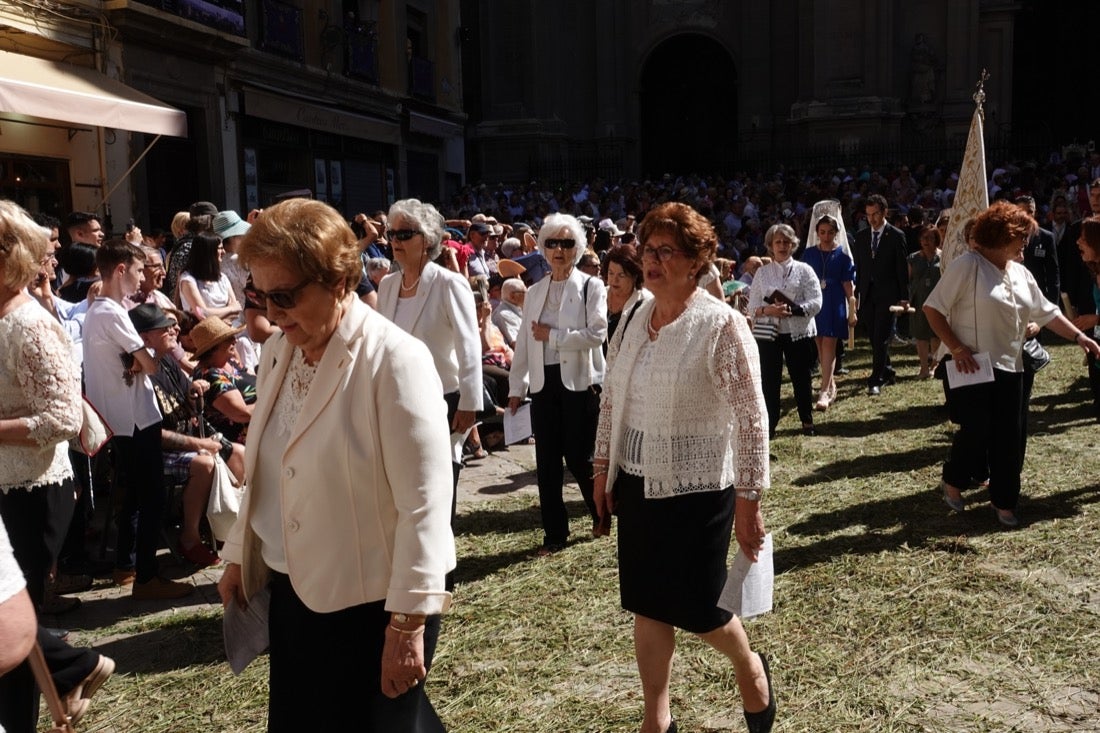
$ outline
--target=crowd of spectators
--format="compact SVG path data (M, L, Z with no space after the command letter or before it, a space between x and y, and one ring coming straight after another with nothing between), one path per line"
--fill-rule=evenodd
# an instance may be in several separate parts
M652 180L470 185L436 208L406 199L388 212L359 213L348 225L357 241L361 270L355 296L429 345L450 406L450 426L460 435L473 425L465 441L465 456L476 460L503 441L494 421L531 392L535 405L541 497L545 505L543 555L565 546L567 527L559 496L563 461L582 484L596 537L608 533L592 501L590 454L609 338L652 294L643 286L645 262L664 254L637 239L647 213L664 204L687 204L714 227L717 259L697 272L696 284L753 318L779 309L805 320L796 334L787 319L775 342L760 349L771 434L779 418L779 371L785 359L795 384L803 433L815 434L811 409L825 410L836 396L835 385L823 379L819 401L812 403L811 370L823 354L815 323L823 287L839 298L829 312L838 325L823 337L842 348L844 326L855 324L851 280L859 287L859 259L874 260L883 216L898 233L900 292L879 308L876 340L905 338L908 326L891 315L895 303L920 305L937 284L939 244L959 185L959 171L948 164L919 163L811 171L735 172L727 176L671 175ZM191 588L159 577L154 557L165 508L165 491L178 485L184 496L178 553L200 567L219 563L215 543L199 529L218 453L239 479L256 390L255 370L264 342L276 332L264 302L296 299L295 291L258 292L235 252L261 211L241 215L200 200L174 217L169 230L130 228L119 237L105 233L95 213L74 211L64 222L38 215L37 224L52 235L39 273L26 290L70 338L73 362L83 367L85 393L103 414L116 436L108 452L116 464L107 486L96 486L87 456L70 454L77 504L65 544L51 560L78 580L68 583L50 566L47 591L31 594L41 610L63 611L76 605L58 594L82 585L89 558L83 545L95 490L121 493L113 581L132 586L135 598L178 598ZM1027 243L1022 260L1048 298L1080 327L1095 325L1094 267L1086 266L1076 248L1083 217L1100 215L1100 153L1086 156L996 163L987 183L990 200L1019 203L1044 227ZM834 282L803 260L808 246L816 250L823 231L857 267ZM752 282L770 283L803 271L811 309L767 302ZM937 342L921 311L913 318L912 331L919 349L921 379L935 367ZM436 279L449 285L425 322L417 321ZM592 423L574 446L554 443L576 420ZM566 397L576 397L575 415L549 414L547 405L563 406ZM841 352L828 351L823 367L842 375ZM862 327L871 326L865 296L860 289ZM888 384L894 379L886 360L877 379ZM574 350L583 355L584 368L575 375ZM84 690L70 704L86 709ZM1093 381L1100 416L1100 378ZM546 302L555 302L554 317L547 319ZM828 202L831 218L815 210Z

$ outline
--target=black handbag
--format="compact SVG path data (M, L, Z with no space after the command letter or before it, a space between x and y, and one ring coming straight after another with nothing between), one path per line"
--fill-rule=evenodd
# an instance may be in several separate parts
M1051 361L1051 357L1049 353L1036 338L1032 337L1023 341L1022 357L1025 371L1032 373L1036 373L1046 367Z

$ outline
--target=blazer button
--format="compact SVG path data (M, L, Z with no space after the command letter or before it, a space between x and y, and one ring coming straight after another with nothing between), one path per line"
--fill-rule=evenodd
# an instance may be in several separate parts
M284 476L289 479L294 477L295 473L293 468L288 467L284 469Z
M300 527L298 521L294 520L290 520L287 524L288 530L292 532L297 532Z

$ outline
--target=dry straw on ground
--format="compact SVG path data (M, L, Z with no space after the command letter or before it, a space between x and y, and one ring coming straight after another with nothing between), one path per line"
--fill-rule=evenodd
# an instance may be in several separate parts
M952 431L943 409L939 382L914 380L915 357L903 351L896 358L903 380L875 400L863 395L867 350L853 353L853 374L842 380L839 402L819 420L819 437L802 438L794 412L785 415L773 448L773 488L765 500L765 519L776 535L776 611L748 625L753 645L771 655L779 703L778 732L862 731L880 733L931 731L1100 731L1100 523L1097 434L1079 349L1057 344L1052 367L1038 375L1032 407L1032 436L1023 475L1022 528L1002 531L980 494L971 493L972 506L962 515L951 514L934 490ZM427 689L452 732L636 732L641 718L641 695L633 658L630 617L619 608L613 540L579 540L551 559L531 557L541 537L535 501L526 497L478 505L458 518L460 564L455 606L446 623ZM121 623L85 633L82 638L120 656L120 674L98 695L82 731L256 731L264 728L267 662L264 657L235 679L221 658L219 615L208 609ZM730 665L690 635L680 634L671 705L682 731L744 731ZM317 701L317 730L356 730L354 721L340 720L345 701ZM578 495L573 491L574 537L587 535ZM784 407L794 408L786 387Z

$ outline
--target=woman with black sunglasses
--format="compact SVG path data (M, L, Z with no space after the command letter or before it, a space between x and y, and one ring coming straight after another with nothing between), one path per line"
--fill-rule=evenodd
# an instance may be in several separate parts
M391 273L382 279L379 286L378 311L400 327L426 344L431 352L448 407L448 420L453 434L465 434L473 427L477 414L483 407L481 344L473 293L467 279L433 262L442 251L445 234L443 217L433 205L414 199L403 199L392 205L388 217L389 229L386 234L400 271ZM453 462L453 483L456 491L461 463ZM456 507L452 499L452 516Z
M604 374L603 343L607 333L606 292L601 279L584 274L576 267L585 253L586 241L581 223L569 214L550 214L539 231L538 246L552 273L529 288L510 373L509 408L513 414L528 391L532 401L532 423L536 438L536 468L544 536L540 557L562 550L569 535L568 516L563 499L564 461L577 481L592 520L592 535L598 537L607 534L607 527L600 522L593 499L591 460L599 407L599 393Z
M240 259L253 275L252 300L266 308L268 318L281 330L265 342L246 458L246 489L239 515L221 553L227 565L218 587L224 605L263 607L259 593L265 588L270 641L268 733L314 729L319 699L354 700L356 730L437 733L445 730L424 692L440 628L440 615L451 604L444 577L454 566L454 545L450 525L451 476L444 403L439 394L439 379L422 365L431 358L426 347L364 304L353 292L362 275L358 241L339 212L319 200L289 199L263 211L241 243Z

